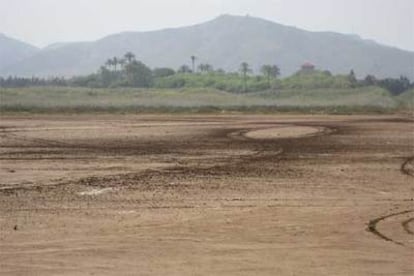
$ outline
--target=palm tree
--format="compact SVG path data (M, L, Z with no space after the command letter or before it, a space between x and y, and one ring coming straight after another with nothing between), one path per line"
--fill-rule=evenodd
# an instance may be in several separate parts
M261 69L261 71L263 74L263 75L267 77L267 79L269 87L270 87L270 82L271 78L278 78L276 77L280 75L280 70L278 66L276 65L263 65Z
M264 65L261 67L261 71L264 76L267 77L268 84L270 87L270 83L271 71L272 69L270 65Z
M272 73L274 78L276 78L281 75L280 69L277 65L273 65L272 68Z
M186 65L182 65L177 71L177 72L182 73L190 73L191 71L191 69Z
M213 69L212 65L208 64L201 64L198 66L198 70L201 72L209 72L213 71Z
M117 67L119 63L119 59L116 57L115 56L112 60L112 61L114 68L115 73L117 71Z
M195 64L196 56L192 55L194 56L191 56L192 66L192 70L194 74L195 72Z
M198 70L201 72L205 71L204 70L204 64L199 64L198 66Z
M109 68L107 69L111 69L111 68L113 65L113 60L112 59L108 59L105 63L105 66Z
M131 52L127 52L124 56L128 63L130 63L135 59L135 55Z
M119 61L118 62L121 67L121 71L124 70L124 67L126 63L126 60L124 59L119 59Z
M251 70L248 63L246 62L242 62L240 66L240 72L241 72L243 77L243 81L244 91L248 90L247 89L247 74L252 71Z

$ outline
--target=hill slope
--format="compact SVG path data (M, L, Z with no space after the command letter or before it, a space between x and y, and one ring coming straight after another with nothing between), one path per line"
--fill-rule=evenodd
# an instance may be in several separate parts
M18 62L35 54L39 49L33 46L15 39L6 36L0 33L0 70Z
M281 67L283 75L288 75L296 71L304 61L312 61L318 68L329 70L335 73L347 73L353 68L359 77L368 74L373 74L379 77L406 75L414 80L414 52L405 51L385 46L353 36L329 32L310 32L253 17L246 17L225 15L205 23L188 27L148 32L131 32L112 35L97 41L66 44L59 47L51 47L44 49L33 56L1 71L3 75L13 74L24 75L63 75L68 76L89 73L96 71L108 57L120 56L129 51L135 52L138 59L152 67L166 66L176 68L183 64L190 64L190 55L196 55L199 62L208 62L216 68L221 68L227 70L237 70L242 61L248 62L257 71L263 63L276 63Z

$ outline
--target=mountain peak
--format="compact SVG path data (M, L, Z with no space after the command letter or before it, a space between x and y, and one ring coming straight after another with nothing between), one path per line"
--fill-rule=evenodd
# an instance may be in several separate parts
M225 22L234 21L242 21L249 22L247 21L255 22L253 21L260 22L269 22L274 24L278 24L278 23L266 20L262 18L251 16L249 14L243 15L235 15L227 14L224 14L220 15L211 21Z
M238 19L250 18L250 16L248 15L243 16L241 15L223 14L222 14L218 16L213 20L232 20L236 19L240 20Z

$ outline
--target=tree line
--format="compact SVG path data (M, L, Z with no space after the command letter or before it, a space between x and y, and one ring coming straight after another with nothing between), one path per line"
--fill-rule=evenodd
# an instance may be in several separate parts
M151 69L142 62L137 60L135 55L131 52L127 52L124 56L109 58L99 69L97 73L69 78L40 78L34 77L30 78L12 77L4 78L0 77L0 86L5 88L39 86L71 86L96 88L133 87L142 87L175 88L194 85L210 87L235 92L257 91L272 88L282 72L276 64L266 64L261 67L260 75L254 75L251 67L246 61L240 64L238 72L227 72L222 69L215 69L211 64L205 63L196 64L197 59L195 55L190 56L191 66L184 64L176 70L168 67ZM378 79L372 75L368 75L362 80L357 79L353 70L345 77L348 87L378 86L388 90L391 94L396 95L413 88L414 84L406 77ZM305 81L302 81L301 76L308 79L314 80L313 86L317 87L321 75L325 77L324 81L332 83L334 78L329 71L302 72L300 69L293 77L287 78L291 82L286 86L297 88L306 88ZM320 84L322 88L327 87Z

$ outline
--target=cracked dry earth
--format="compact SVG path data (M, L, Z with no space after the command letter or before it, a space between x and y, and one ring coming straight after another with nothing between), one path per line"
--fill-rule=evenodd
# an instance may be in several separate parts
M194 115L35 115L2 115L0 126L0 275L414 275L414 269L414 160L413 119L405 116L386 116Z

